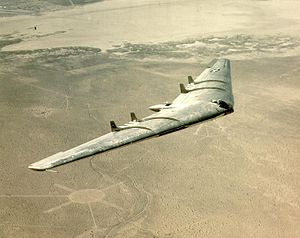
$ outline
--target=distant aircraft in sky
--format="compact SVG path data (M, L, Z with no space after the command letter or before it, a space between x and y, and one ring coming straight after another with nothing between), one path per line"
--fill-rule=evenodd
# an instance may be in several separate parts
M155 105L148 108L156 113L142 119L138 119L134 112L131 113L131 121L121 126L117 126L114 121L110 121L111 128L111 132L88 142L63 152L60 152L46 158L30 165L29 168L36 170L44 170L85 157L148 138L164 135L172 132L186 128L192 125L212 119L216 117L226 115L233 112L234 101L232 91L230 61L227 59L219 59L213 61L195 80L190 76L188 76L188 85L180 84L180 95L173 101Z

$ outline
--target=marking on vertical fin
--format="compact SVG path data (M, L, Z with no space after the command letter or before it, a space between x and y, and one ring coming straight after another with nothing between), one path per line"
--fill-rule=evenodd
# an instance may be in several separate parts
M143 121L147 121L157 119L164 119L168 120L177 121L179 122L179 120L175 118L167 117L147 117L149 118L144 118Z

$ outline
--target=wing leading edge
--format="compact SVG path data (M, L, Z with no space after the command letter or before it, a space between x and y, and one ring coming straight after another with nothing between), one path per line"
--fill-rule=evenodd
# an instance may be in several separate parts
M227 59L218 59L198 76L195 80L190 76L188 78L188 85L180 84L180 90L181 94L171 103L160 104L149 108L157 112L149 116L139 120L134 113L131 113L131 121L124 125L118 126L112 121L110 122L111 126L111 132L88 142L63 152L60 152L27 166L31 169L38 170L44 170L76 160L82 158L98 153L151 137L164 135L210 119L228 114L233 112L234 101L232 93L230 61Z

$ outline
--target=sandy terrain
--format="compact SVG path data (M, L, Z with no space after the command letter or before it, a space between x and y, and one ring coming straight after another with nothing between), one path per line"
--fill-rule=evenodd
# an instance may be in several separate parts
M0 20L2 34L9 34L14 32L16 37L22 36L22 43L8 46L3 50L24 50L68 46L83 46L96 47L105 50L115 44L119 44L125 41L134 42L152 42L176 40L180 40L190 37L203 37L203 35L230 34L286 34L299 35L299 19L297 10L300 6L300 2L294 1L284 1L287 6L281 11L277 3L266 1L210 1L210 4L198 1L183 1L168 0L164 1L156 0L131 1L116 0L97 3L71 9L46 13L40 16L19 16L11 18L4 18ZM61 32L61 34L48 36L54 32ZM36 32L33 27L37 27Z
M41 10L40 15L23 15L1 18L0 30L0 157L2 161L0 169L0 237L162 237L166 238L197 237L300 237L299 169L300 89L299 17L296 10L299 5L298 1L238 1L216 1L209 4L196 1L163 1L154 0L129 1L114 0L79 6L63 6L56 11ZM44 172L27 170L29 164L52 154L90 140L109 131L109 121L113 119L120 123L128 122L131 110L141 117L151 114L147 107L158 103L173 100L179 93L178 83L186 81L187 75L197 76L214 57L226 57L232 60L232 77L235 100L235 112L228 116L178 132L97 155Z

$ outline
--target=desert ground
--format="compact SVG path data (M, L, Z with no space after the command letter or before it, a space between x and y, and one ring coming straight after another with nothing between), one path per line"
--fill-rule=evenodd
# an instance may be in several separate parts
M225 1L136 0L86 1L82 0L4 1L0 3L0 183L0 237L157 237L161 238L202 237L300 237L300 103L300 17L298 13L300 1ZM28 165L57 152L66 150L110 131L109 120L115 120L119 125L129 121L129 112L134 111L140 117L150 116L149 106L174 99L179 93L179 83L186 83L188 75L198 76L212 59L222 57L231 59L233 91L235 98L235 112L227 116L177 132L96 155L43 172L27 169Z

